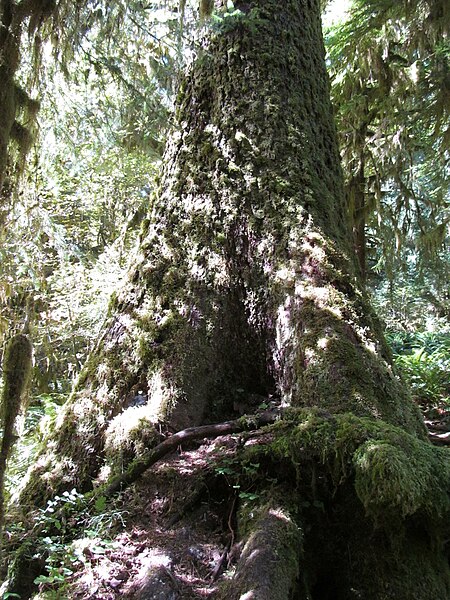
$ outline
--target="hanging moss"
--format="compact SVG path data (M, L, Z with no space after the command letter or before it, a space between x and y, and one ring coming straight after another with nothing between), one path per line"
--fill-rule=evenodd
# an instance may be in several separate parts
M27 334L18 334L8 342L4 352L3 371L3 388L0 403L0 417L2 432L2 438L0 458L0 529L3 523L4 479L7 461L16 437L15 430L15 424L19 413L25 406L32 365L32 346Z
M0 113L0 190L5 194L9 193L6 186L7 178L7 167L14 168L19 175L23 171L26 157L33 139L32 130L39 107L39 102L31 98L14 80L21 61L21 43L24 24L28 21L28 30L30 34L36 32L49 17L56 11L56 0L25 0L19 3L9 2L2 4L0 16L0 105L2 109ZM36 35L34 41L35 56L39 54L40 37ZM9 144L13 139L18 145L18 155L16 150ZM39 67L35 63L34 67L37 72Z
M33 141L33 138L28 128L24 126L17 121L15 121L11 129L10 135L12 140L16 142L18 146L21 158L25 157L29 150Z
M15 95L16 105L22 109L26 112L28 117L32 119L35 118L40 108L40 103L38 100L30 98L27 92L16 83L14 87Z
M199 12L200 20L204 20L209 17L212 13L214 8L214 0L200 0L199 3Z
M7 344L4 355L3 368L3 375L4 383L1 401L1 417L2 427L5 433L12 428L26 397L27 389L31 372L32 360L32 345L27 335L20 334L13 337Z

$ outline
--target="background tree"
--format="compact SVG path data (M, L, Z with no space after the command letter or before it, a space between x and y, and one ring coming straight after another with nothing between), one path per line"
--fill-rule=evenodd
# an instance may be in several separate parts
M449 34L450 20L445 3L432 1L418 3L373 0L351 2L349 18L329 32L328 43L331 73L333 80L332 93L337 112L350 214L353 224L355 249L358 253L361 271L366 274L367 268L382 260L387 278L393 278L395 272L406 270L408 259L416 253L414 270L418 273L442 272L443 255L448 243L448 208L449 76ZM380 253L374 253L377 244L381 249ZM369 250L369 266L365 257ZM365 237L369 231L369 245Z
M39 140L29 159L21 190L5 210L3 226L0 230L1 247L0 310L0 341L21 330L27 306L31 317L36 353L35 381L41 394L53 394L67 391L95 341L111 292L124 272L128 250L133 246L161 156L168 124L168 114L184 47L190 38L189 12L187 8L183 37L179 28L180 14L175 4L162 3L158 11L150 11L139 5L101 4L74 7L60 3L48 28L41 31L32 53L24 52L17 78L40 99Z

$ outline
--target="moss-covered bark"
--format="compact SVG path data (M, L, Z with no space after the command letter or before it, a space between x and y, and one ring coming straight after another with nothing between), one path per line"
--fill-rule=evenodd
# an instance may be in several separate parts
M114 445L108 437L116 432L125 411L138 411L145 436L151 423L162 421L177 429L231 416L236 399L258 396L283 405L305 409L320 407L320 417L305 467L311 479L318 478L308 502L323 505L324 519L313 532L306 527L304 566L309 571L295 598L434 599L449 590L442 549L436 550L440 534L426 532L414 521L428 502L433 508L438 500L427 497L425 481L434 480L421 453L426 446L424 427L403 383L396 378L387 345L359 282L346 210L325 67L318 0L250 0L234 2L237 10L211 25L210 35L182 85L178 101L178 127L168 147L162 183L143 228L139 254L125 289L111 301L110 319L66 409L22 494L22 503L37 502L65 486L88 490L105 465L104 457ZM324 474L322 467L340 456L338 441L351 444L353 427L358 432L364 419L382 432L374 445L369 434L352 447L349 471L338 471L345 485ZM274 430L280 459L302 468L306 438L295 444L296 427L287 421L285 430ZM428 578L436 571L430 594L413 576L421 552ZM326 522L336 539L326 548L326 566L321 571L316 554L327 539ZM392 540L386 525L378 533L379 517L392 506ZM129 401L140 389L148 395L148 405L129 409ZM339 561L339 578L332 555L352 550L357 553ZM371 560L376 562L378 583L369 583ZM402 594L400 584L406 567L412 579ZM442 482L432 488L441 490L443 506L449 493ZM348 438L337 436L336 423L348 428ZM292 497L301 505L302 497L292 480ZM136 427L123 447L136 445ZM289 584L279 595L285 599L292 592ZM373 549L364 550L369 536L373 537ZM331 578L328 587L321 580L326 571ZM407 438L390 434L392 426ZM251 581L248 569L239 581ZM439 523L448 506L436 518ZM409 461L418 469L408 470Z
M24 25L28 25L29 34L35 32L51 15L56 7L55 0L24 0L17 2L10 0L0 0L0 154L0 226L4 220L2 213L6 210L3 206L5 199L10 196L14 170L22 171L25 158L30 148L33 138L31 129L34 124L34 120L39 107L39 102L30 98L26 92L15 82L15 76L20 64L21 54L21 38ZM12 149L12 142L15 142L15 150Z
M348 413L333 415L317 409L289 409L282 421L265 429L265 443L250 445L242 451L241 463L244 474L249 465L258 465L259 474L252 473L252 490L262 498L273 493L266 482L277 478L277 489L284 489L284 506L288 506L302 535L301 551L297 551L298 571L297 589L292 597L304 600L342 600L362 598L373 600L429 600L448 596L450 592L450 574L445 546L450 508L450 463L447 449L436 448L399 428L367 417L360 418ZM241 508L241 529L250 538L258 527L254 506ZM249 484L241 479L242 487Z
M61 459L53 468L55 481L66 480L85 488L100 469L107 427L139 389L149 394L149 404L140 412L147 421L166 420L176 429L231 415L235 399L257 394L291 406L315 406L380 418L423 435L423 426L403 384L396 379L386 344L357 279L332 116L317 2L293 0L284 3L261 1L234 4L239 11L211 25L209 38L181 87L178 100L178 127L168 147L162 183L143 228L140 250L127 285L111 302L111 317L95 352L90 358L66 412L49 445L48 463L43 456L40 469L47 472L55 452ZM53 476L45 476L51 489Z
M0 537L1 537L4 518L4 480L8 458L17 436L15 431L16 421L19 414L26 402L32 364L32 346L27 334L18 334L7 343L4 354L3 367L3 387L0 399L0 422L1 430L0 461Z

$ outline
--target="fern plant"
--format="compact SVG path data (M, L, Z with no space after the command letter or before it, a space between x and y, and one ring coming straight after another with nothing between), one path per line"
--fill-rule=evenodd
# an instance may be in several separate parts
M389 336L396 364L411 387L414 398L417 402L425 407L439 406L450 407L450 335L424 332L414 334L397 332Z

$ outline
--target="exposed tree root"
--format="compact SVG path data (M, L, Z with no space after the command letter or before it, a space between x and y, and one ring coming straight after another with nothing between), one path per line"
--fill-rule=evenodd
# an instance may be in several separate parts
M228 558L230 551L233 546L235 538L235 532L232 524L233 518L235 514L236 508L237 493L235 493L232 503L231 508L228 519L228 528L230 532L230 536L225 548L219 560L212 573L211 577L211 581L216 582Z
M220 596L220 600L237 600L247 598L257 600L288 600L297 589L299 574L299 559L302 549L302 534L286 508L274 501L264 508L254 529L246 542L233 579L225 585Z
M429 440L434 444L438 446L450 446L450 432L446 432L438 434L439 433L431 433L431 431L428 435Z
M133 483L148 469L167 454L175 450L177 447L186 442L204 438L213 438L228 434L254 430L258 429L265 425L273 423L280 417L281 410L271 410L235 420L214 424L188 428L178 432L167 438L150 451L144 459L133 462L126 472L112 480L106 488L101 491L103 495L110 496L119 491L123 490Z

